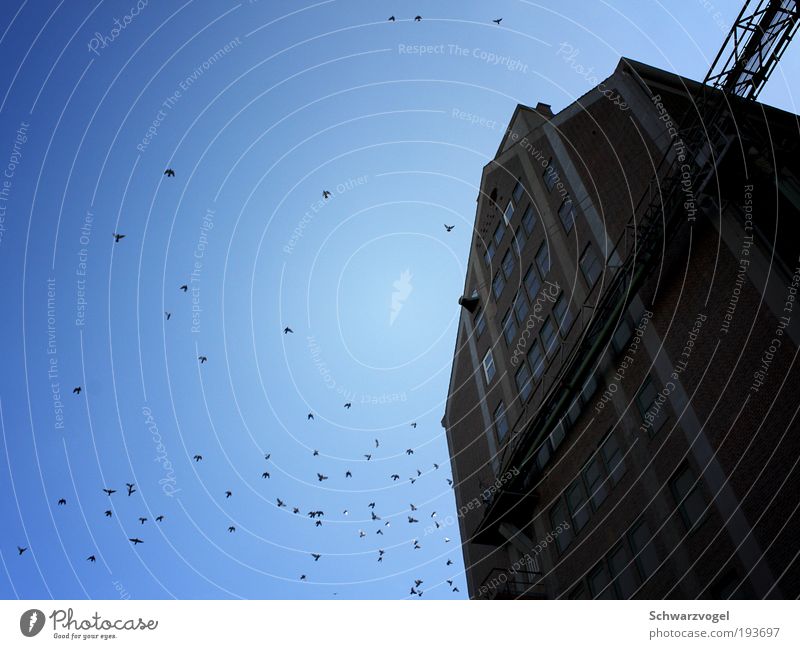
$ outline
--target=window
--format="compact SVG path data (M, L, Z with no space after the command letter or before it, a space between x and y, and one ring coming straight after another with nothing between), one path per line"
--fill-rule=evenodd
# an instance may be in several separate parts
M502 324L503 333L507 344L511 346L514 342L516 334L516 323L511 309L509 309L503 319Z
M511 201L509 201L503 214L503 218L505 222L505 225L510 225L511 221L513 217L514 209L514 203Z
M574 527L576 533L582 529L588 521L590 516L590 511L585 492L583 486L579 480L578 480L567 489L566 498Z
M509 279L513 271L515 264L514 254L513 256L511 249L509 249L504 256L501 265L506 278Z
M493 237L495 244L499 245L503 238L506 230L505 222L501 221L495 230Z
M588 580L590 591L593 597L597 599L614 599L614 589L609 587L611 580L605 561L603 561L589 575Z
M537 381L542 376L544 368L544 358L540 344L536 340L527 354L527 359L534 377Z
M563 420L554 428L549 437L550 444L554 452L559 448L565 437L565 428Z
M548 250L547 240L541 244L541 245L536 255L536 264L543 278L545 277L549 271L550 267L549 248Z
M521 178L518 179L513 189L512 194L513 201L518 204L524 193L524 188L521 182Z
M492 260L496 252L496 246L494 240L490 240L487 246L486 250L484 254L484 260L487 266L491 265Z
M629 540L641 578L644 580L648 577L655 571L659 564L658 557L654 545L652 541L652 537L646 522L642 520L638 523L634 525L629 533Z
M603 503L607 495L607 488L604 482L604 477L599 458L596 456L588 462L583 471L583 476L591 503L595 511Z
M616 439L613 434L609 434L605 441L601 444L601 451L607 472L611 479L612 485L616 485L624 474L626 469L624 463L623 454Z
M610 569L610 573L615 585L617 594L620 598L627 599L631 597L638 587L640 582L637 576L635 563L631 560L627 547L621 544L611 552L608 558L608 564Z
M494 412L493 416L496 434L499 442L502 443L508 432L508 423L505 410L504 403L501 401Z
M476 314L474 319L474 323L476 338L479 338L486 328L486 323L484 315L483 309L479 306Z
M553 314L559 329L561 336L565 337L568 330L572 322L571 318L571 314L569 310L567 300L564 293L562 293L557 300L553 308Z
M514 302L514 310L515 310L518 323L522 326L525 318L527 316L529 309L529 304L524 292L519 291L515 297Z
M547 187L548 191L552 191L558 179L558 174L554 165L553 164L551 159L548 165L543 174L545 182L545 186Z
M566 197L559 208L558 213L563 227L566 233L570 232L574 226L575 217L575 213L572 199Z
M523 280L529 297L532 302L535 302L541 286L541 283L537 274L532 265L525 276Z
M531 379L531 373L527 366L523 363L522 365L516 373L515 378L516 383L520 396L521 404L524 404L528 399L532 392L533 386Z
M636 398L638 408L642 418L652 418L650 432L651 436L659 431L665 422L665 418L662 405L656 403L658 396L658 390L649 375L645 380Z
M615 352L619 354L623 351L633 332L633 329L627 315L623 315L615 332L612 338L612 346Z
M552 319L547 318L541 328L540 333L545 351L548 357L552 355L555 350L558 346L559 342Z
M491 348L489 349L484 357L483 362L483 367L487 384L491 382L495 374L495 367Z
M588 244L580 260L580 265L585 279L589 287L592 288L602 272L602 265L592 245Z
M502 270L498 270L495 276L492 284L493 288L493 293L496 299L498 299L502 293L505 286L505 278L502 272Z
M670 487L684 522L690 530L698 523L705 513L706 505L704 498L692 471L688 465L684 465L670 482Z
M526 234L524 230L523 226L519 226L516 230L514 236L514 243L513 247L516 253L521 256L521 253L525 246L526 242Z
M522 217L521 222L525 232L529 235L531 234L535 226L536 220L534 215L533 206L534 205L530 204L525 211Z
M563 552L569 545L573 537L572 527L564 527L564 523L568 523L568 516L563 501L559 501L550 511L550 515L551 529L556 529L560 525L563 527L562 532L556 536L556 542L559 552Z

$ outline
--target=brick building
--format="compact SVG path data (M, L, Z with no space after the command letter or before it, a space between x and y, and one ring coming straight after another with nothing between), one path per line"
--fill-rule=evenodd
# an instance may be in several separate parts
M800 309L794 301L800 280L798 117L762 104L724 96L693 81L625 58L601 85L554 115L548 105L518 106L494 158L483 170L444 421L451 454L468 586L472 598L658 598L797 597L800 593L800 529L797 496L800 492L797 352L800 335ZM654 256L642 255L636 218L646 201L660 198L652 179L681 166L685 154L681 128L696 102L715 100L726 120L704 124L706 137L715 143L713 172L684 184L679 226L661 241ZM632 254L636 281L614 285L614 276ZM601 303L615 306L601 322L595 315ZM602 333L587 343L590 325ZM706 145L697 158L711 155Z

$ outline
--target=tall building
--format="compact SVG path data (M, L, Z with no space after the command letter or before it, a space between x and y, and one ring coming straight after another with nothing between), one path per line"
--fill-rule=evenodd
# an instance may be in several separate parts
M665 71L623 58L609 78L555 115L548 105L517 106L494 159L483 168L445 416L469 591L472 598L796 598L800 593L800 479L799 370L800 308L795 301L800 280L800 167L798 117L780 110L728 95ZM664 199L663 220L675 213L674 225L646 245L641 215ZM718 117L701 125L704 142L687 152L684 127L699 107L713 105ZM692 150L707 172L699 178L686 160ZM666 199L660 182L675 177L675 192Z

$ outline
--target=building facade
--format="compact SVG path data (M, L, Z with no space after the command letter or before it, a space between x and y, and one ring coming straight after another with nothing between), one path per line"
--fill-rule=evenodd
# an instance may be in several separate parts
M623 58L611 77L555 115L547 105L517 107L494 159L483 168L445 416L469 592L472 598L790 598L800 596L800 524L796 494L800 493L797 348L800 337L800 308L794 304L800 278L798 122L796 116L754 102L724 97L687 79ZM686 167L677 222L646 255L638 218L647 205L661 200L659 180ZM710 173L691 178L681 126L704 101L714 101L723 119L702 125L709 144L696 153ZM614 281L625 268L631 279Z

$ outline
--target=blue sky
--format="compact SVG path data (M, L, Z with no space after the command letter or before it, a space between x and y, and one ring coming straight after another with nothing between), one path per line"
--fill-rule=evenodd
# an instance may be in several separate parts
M481 167L492 158L515 104L543 101L558 111L592 87L586 76L607 77L623 55L701 80L740 7L739 1L660 3L647 0L469 3L446 1L220 2L73 2L6 2L0 21L0 162L6 183L0 207L0 269L3 279L0 480L0 595L4 598L401 598L419 578L426 598L463 598L466 594L445 437L441 425ZM799 51L791 46L760 100L796 112L789 82L798 78ZM559 51L563 42L578 51L571 60L592 70L578 73ZM325 511L321 528L305 514ZM137 492L128 498L124 483L136 483ZM410 502L420 523L408 524ZM382 520L370 521L370 501Z

